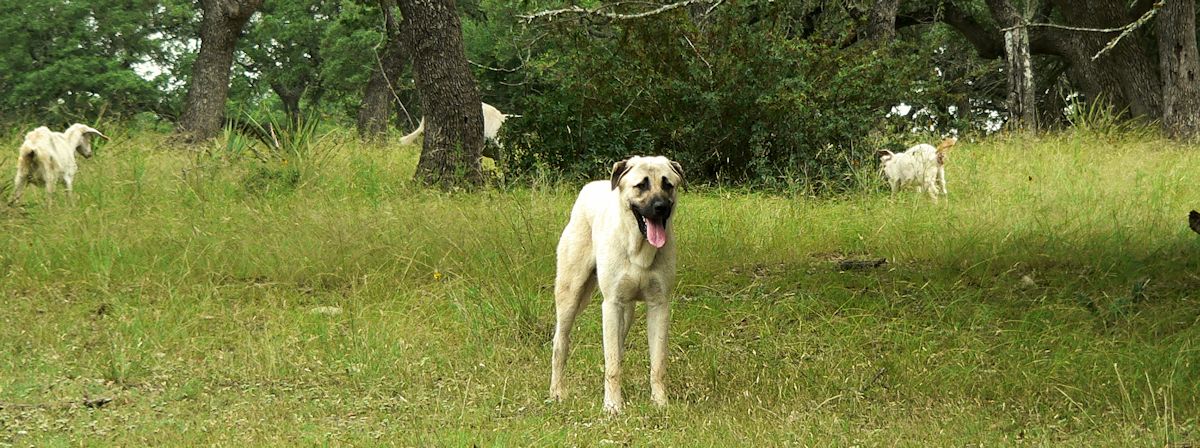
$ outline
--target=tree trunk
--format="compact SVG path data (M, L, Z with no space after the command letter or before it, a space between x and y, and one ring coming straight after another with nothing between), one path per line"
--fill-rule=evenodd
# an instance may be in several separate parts
M392 10L395 5L395 0L380 0L380 6L384 15L387 41L383 51L373 65L372 74L364 90L363 96L357 116L357 128L361 138L367 139L385 135L389 128L389 121L395 96L394 89L398 82L408 58L401 40L400 31Z
M1033 83L1032 61L1029 38L1029 29L1024 26L1026 19L1006 0L987 0L988 6L996 20L1005 28L1003 32L1008 94L1007 107L1009 116L1007 125L1014 129L1037 130L1036 98Z
M1195 140L1200 133L1200 79L1196 79L1200 73L1200 63L1198 57L1195 18L1195 6L1193 0L1168 0L1159 12L1156 19L1163 99L1163 128L1169 136L1188 141Z
M1033 81L1032 61L1030 52L1028 36L1028 29L1024 27L1016 27L1005 32L1006 64L1006 70L1008 85L1008 97L1007 106L1009 114L1009 126L1016 129L1036 130L1038 126L1037 122L1036 103Z
M303 89L299 88L291 88L280 83L272 83L271 87L280 100L290 125L300 124L302 118L300 108L300 104L303 94Z
M1090 59L1118 33L1081 32L1052 28L1040 27L1029 29L1030 54L1059 56L1067 65L1067 75L1073 87L1082 93L1087 101L1101 101L1117 110L1133 115L1156 119L1162 116L1162 90L1152 48L1154 44L1143 31L1133 33L1096 61ZM1052 15L1049 9L1044 10L1038 21L1055 22L1074 27L1107 28L1124 26L1135 20L1152 6L1152 0L1137 0L1131 8L1125 0L1044 0L1063 16L1061 20L1046 19ZM933 7L922 9L898 18L898 26L913 26L933 20L941 20L962 35L976 50L980 57L990 59L1004 56L1004 33L950 2L935 2L940 11ZM987 0L990 12L1001 28L1011 26L1009 18L1016 10L1003 0Z
M414 77L422 100L422 109L426 122L424 145L416 171L416 178L428 184L447 187L464 183L470 185L481 183L483 178L479 161L483 145L483 130L480 95L468 65L462 40L461 26L453 0L400 0L399 5L405 20L404 28L413 56Z
M1094 61L1090 59L1118 34L1053 30L1047 33L1053 36L1058 52L1069 64L1068 77L1085 94L1087 101L1103 101L1115 109L1132 115L1156 119L1161 117L1161 85L1152 52L1145 50L1150 45L1136 32ZM1068 25L1080 27L1105 28L1124 26L1137 19L1141 12L1129 9L1125 0L1053 0Z
M243 27L264 0L202 0L203 17L201 28L201 48L194 65L183 112L179 125L179 131L192 141L206 140L215 137L222 128L226 102L230 85L230 73L238 37Z
M886 42L894 39L896 32L895 22L900 0L876 0L869 13L868 22L867 35L869 39L873 40Z

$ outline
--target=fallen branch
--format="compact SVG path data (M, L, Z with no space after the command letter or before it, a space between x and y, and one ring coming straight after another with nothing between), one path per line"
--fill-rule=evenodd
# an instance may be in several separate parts
M113 402L112 398L103 397L101 398L87 398L80 400L63 401L50 403L36 403L32 404L20 403L12 403L0 402L0 410L22 410L45 409L66 409L81 406L89 408L98 409L103 407Z
M838 268L842 271L857 270L877 268L886 264L887 262L886 258L878 258L880 259L860 260L842 260L838 262Z
M548 10L526 15L517 15L527 23L540 19L552 20L559 15L570 14L601 17L613 20L626 20L642 18L659 14L694 4L709 3L714 4L704 13L707 14L724 0L685 0L679 2L662 5L656 8L637 13L629 13L625 14L613 12L606 12L605 9L613 9L628 2L618 2L601 6L593 9L589 9L577 6L553 10Z

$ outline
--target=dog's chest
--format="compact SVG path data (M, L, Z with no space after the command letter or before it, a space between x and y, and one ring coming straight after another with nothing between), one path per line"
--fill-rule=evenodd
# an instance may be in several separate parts
M647 271L652 270L657 258L662 252L649 244L641 243L634 249L630 251L628 261L631 269Z

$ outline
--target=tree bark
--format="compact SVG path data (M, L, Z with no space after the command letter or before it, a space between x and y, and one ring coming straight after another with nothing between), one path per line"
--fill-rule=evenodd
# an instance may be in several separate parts
M484 141L480 94L468 65L462 40L461 26L453 0L400 0L399 5L405 21L404 31L413 55L412 59L417 88L421 97L423 114L426 120L425 138L422 152L415 175L417 179L428 184L446 187L465 184L470 185L482 183L483 178L479 161Z
M1146 41L1143 35L1136 33L1124 39L1111 50L1095 61L1090 59L1118 34L1055 30L1047 33L1052 34L1060 52L1069 65L1068 76L1090 101L1103 101L1119 111L1125 111L1132 115L1157 119L1162 116L1162 96L1159 75L1152 52L1147 49L1153 44ZM1052 0L1068 25L1081 27L1104 28L1124 26L1136 20L1140 14L1136 5L1133 9L1127 8L1125 0Z
M899 5L899 0L875 0L874 4L869 13L867 33L868 39L886 42L894 39L896 32L896 17Z
M215 137L222 128L226 102L230 85L230 73L239 34L248 20L261 5L263 0L202 0L203 17L201 25L201 48L194 65L185 102L184 111L179 122L179 131L192 141L206 140Z
M386 43L383 51L373 65L372 74L364 90L357 116L356 123L360 138L369 139L384 135L388 132L393 103L395 99L394 89L408 59L400 34L400 29L392 10L396 4L395 0L381 0L380 4L385 20L385 33Z
M1081 92L1088 101L1101 101L1115 109L1132 115L1156 119L1162 117L1162 93L1152 42L1147 40L1145 32L1136 32L1122 40L1117 46L1096 61L1090 58L1118 34L1075 31L1043 27L1029 28L1030 54L1058 56L1067 64L1067 76L1073 86ZM1043 0L1043 10L1037 21L1057 22L1074 27L1107 28L1124 26L1137 19L1153 5L1153 0L1137 0L1131 8L1122 0ZM919 9L897 18L897 27L918 25L939 19L961 35L974 47L981 58L992 59L1004 56L1004 33L950 2L943 2L941 11L934 7ZM993 1L989 0L989 10L997 23L1009 23L995 14L1005 9L992 7ZM1059 11L1063 17L1059 20L1049 20L1051 9Z
M1029 45L1028 29L1024 27L1016 27L1005 32L1006 62L1006 72L1008 84L1008 99L1007 104L1009 115L1009 127L1026 130L1034 130L1038 128L1036 108L1036 99L1033 84L1032 60Z
M987 0L987 4L997 22L1004 26L1004 43L1008 94L1007 107L1009 116L1008 127L1016 129L1037 130L1036 98L1033 85L1032 61L1029 38L1029 29L1024 25L1026 21L1020 12L1007 0Z
M1171 137L1189 141L1195 140L1200 134L1200 78L1200 64L1198 58L1195 17L1195 6L1193 0L1167 0L1165 5L1158 11L1156 19L1163 99L1163 118L1162 122L1165 132Z
M271 88L279 98L290 125L298 124L302 119L300 109L300 104L303 94L303 90L299 88L289 87L277 82L271 84Z

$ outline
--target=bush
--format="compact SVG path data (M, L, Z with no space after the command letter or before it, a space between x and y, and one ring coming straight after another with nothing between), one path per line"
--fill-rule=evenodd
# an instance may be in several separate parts
M794 28L808 12L805 7L766 1L724 5L703 23L682 12L597 27L561 20L547 49L526 64L525 95L513 95L510 110L524 116L505 123L506 153L501 161L508 173L524 174L558 170L577 177L602 178L613 161L632 154L663 154L683 163L692 181L725 184L783 185L798 180L812 190L843 189L855 184L854 169L872 161L876 144L900 139L885 118L893 106L902 102L919 106L947 93L938 75L917 59L934 57L924 44L898 42L887 48L859 42L820 27L801 31Z

